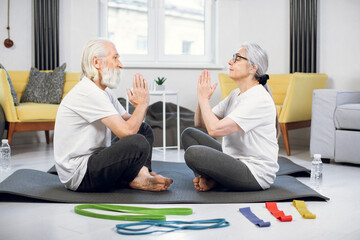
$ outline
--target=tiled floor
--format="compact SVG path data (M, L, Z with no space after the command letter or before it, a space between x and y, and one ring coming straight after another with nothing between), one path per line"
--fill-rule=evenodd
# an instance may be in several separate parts
M232 224L227 228L197 231L188 231L184 230L171 233L140 236L124 236L116 233L114 227L119 221L105 220L86 217L75 214L73 209L75 204L13 202L0 202L0 239L8 240L15 239L64 239L68 240L75 239L165 239L169 240L174 239L224 239L228 240L235 239L279 239L283 238L290 239L360 239L360 166L354 166L331 163L324 165L324 182L321 190L323 194L331 199L327 202L307 202L308 209L317 215L317 219L303 219L290 202L278 202L278 208L293 216L293 221L284 223L278 221L268 212L263 203L243 204L181 204L141 205L153 207L192 207L194 212L192 216L169 216L167 220L195 220L215 218L224 218ZM12 169L9 173L0 172L0 182L13 172L18 169L27 168L47 171L53 164L52 144L48 145L42 143L38 144L17 145L13 146ZM258 217L271 222L270 228L260 228L255 226L239 213L238 209L249 205L253 211ZM310 156L307 148L298 148L292 147L292 155L290 159L297 163L306 167L310 167ZM179 162L183 161L183 152L179 153L175 150L167 150L166 159ZM163 160L163 154L155 149L153 160ZM304 183L309 184L309 178L297 178ZM285 156L285 150L281 149L279 154Z

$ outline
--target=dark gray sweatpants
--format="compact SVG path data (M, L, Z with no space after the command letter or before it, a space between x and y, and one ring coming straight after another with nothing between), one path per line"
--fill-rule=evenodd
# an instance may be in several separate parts
M250 191L263 190L246 165L240 160L234 158L222 152L221 144L207 134L195 128L186 128L182 133L181 138L185 153L185 160L188 167L193 170L195 176L201 176L212 179L218 183L232 190L241 191Z
M88 160L86 173L80 185L76 191L84 192L103 191L118 187L126 186L129 183L136 177L143 166L147 166L151 172L152 147L154 139L152 129L147 123L143 122L137 134L128 136L121 139L117 138L114 138L110 147L104 148L92 154Z

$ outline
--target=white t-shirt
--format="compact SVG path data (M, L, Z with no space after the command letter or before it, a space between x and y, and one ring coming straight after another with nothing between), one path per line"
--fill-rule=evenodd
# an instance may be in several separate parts
M242 130L236 132L230 135L223 137L222 146L223 152L231 156L244 162L252 173L259 184L263 189L267 189L274 182L279 166L277 162L279 149L276 136L276 110L274 102L270 95L262 85L256 85L240 95L240 89L236 89L231 92L227 98L222 101L212 109L216 115L222 118L226 117L232 119Z
M56 168L61 182L69 189L76 190L80 184L87 170L87 163L90 156L98 149L110 146L111 142L111 132L101 121L102 118L117 114L123 116L126 112L110 89L106 88L105 91L96 86L94 82L89 79L84 77L66 96L60 104L56 118L54 133L54 155Z

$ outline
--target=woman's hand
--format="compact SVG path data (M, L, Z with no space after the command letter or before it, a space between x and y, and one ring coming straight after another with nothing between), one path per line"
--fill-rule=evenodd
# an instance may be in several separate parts
M145 80L141 74L138 73L134 75L133 80L133 92L129 89L127 89L127 93L129 100L134 106L135 108L142 105L147 107L149 104L149 93L147 81Z
M200 103L203 100L209 100L214 92L217 86L217 83L216 83L212 86L211 87L211 82L210 73L206 70L204 70L199 77L198 82L197 89L198 99Z

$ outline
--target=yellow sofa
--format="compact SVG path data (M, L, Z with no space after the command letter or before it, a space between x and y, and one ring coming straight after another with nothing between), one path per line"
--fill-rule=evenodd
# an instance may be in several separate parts
M46 141L50 143L49 130L54 130L56 115L59 105L57 104L33 103L22 103L18 106L15 106L11 93L10 86L6 76L6 72L2 69L0 69L0 103L4 111L6 120L8 123L8 138L9 144L11 144L13 135L14 132L37 131L45 131ZM30 71L8 71L10 78L19 100L20 100L22 95L29 80ZM65 73L65 79L62 99L79 81L80 77L80 73Z
M311 114L313 90L316 89L325 89L328 77L326 74L316 73L294 73L292 74L275 74L269 75L268 84L271 90L276 107L279 120L280 127L283 137L287 155L291 155L288 134L289 130L311 126ZM222 98L224 99L234 89L238 87L233 80L228 77L228 75L224 73L220 73L219 76Z

